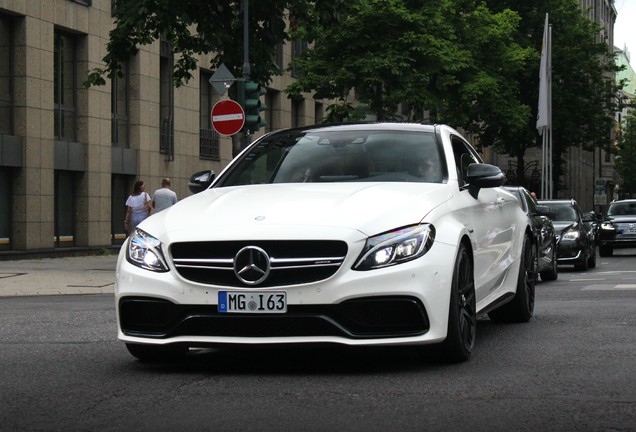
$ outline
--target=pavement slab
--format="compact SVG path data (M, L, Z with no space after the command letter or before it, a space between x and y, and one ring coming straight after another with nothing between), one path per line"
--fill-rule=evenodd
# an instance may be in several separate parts
M115 280L116 254L110 255L84 256L0 261L0 297L50 295L79 294L95 294L114 293Z

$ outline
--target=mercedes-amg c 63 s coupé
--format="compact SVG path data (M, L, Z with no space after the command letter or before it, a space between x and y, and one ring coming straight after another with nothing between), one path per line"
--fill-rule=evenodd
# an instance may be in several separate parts
M444 125L381 123L309 127L276 131L259 138L240 153L217 177L210 171L193 174L190 185L195 194L144 220L123 244L116 269L116 304L118 335L133 356L143 360L162 360L184 355L192 348L244 345L284 344L405 345L432 345L448 362L468 360L475 345L478 316L487 314L494 322L527 322L533 316L536 274L536 245L530 224L515 197L501 187L505 180L500 168L483 163L477 152L456 130Z

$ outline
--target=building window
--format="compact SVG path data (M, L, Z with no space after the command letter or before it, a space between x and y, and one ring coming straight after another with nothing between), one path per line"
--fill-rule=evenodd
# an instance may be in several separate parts
M54 133L56 140L74 142L76 141L76 100L75 77L76 64L75 51L75 41L73 37L55 30L54 39L54 108L55 114Z
M122 67L122 76L115 76L112 81L111 108L111 126L112 146L119 147L129 148L129 67L127 61Z
M264 113L264 116L266 120L265 130L269 132L280 128L280 123L278 117L279 112L280 114L280 92L276 91L272 89L268 89L268 91L265 97L265 103L267 107Z
M275 63L279 71L282 73L284 68L284 45L281 43L276 45L275 50Z
M6 17L0 15L0 134L13 135L13 50L12 29L12 22Z
M55 170L54 178L55 198L55 221L54 225L55 247L65 247L74 246L75 242L75 216L76 211L75 207L76 203L75 198L75 177L74 173L69 171Z
M0 250L7 250L11 248L11 226L12 222L11 218L12 208L12 180L14 177L14 173L9 169L0 167Z
M200 138L199 155L200 159L215 160L220 160L219 153L219 136L213 128L211 122L211 112L212 108L219 98L209 81L211 77L211 73L201 70L200 75Z
M303 126L303 121L302 117L304 116L304 99L292 99L292 127L298 127Z
M306 51L308 47L308 42L304 40L293 40L292 43L292 54L291 56L292 60L302 55L302 53ZM300 76L300 72L296 66L292 66L291 73L292 77L297 78Z
M323 122L324 118L324 104L321 102L316 101L315 104L315 115L314 120L315 124L320 124Z
M162 37L160 41L160 131L161 135L160 140L160 152L167 155L165 160L170 161L174 160L174 99L173 76L174 55L169 41Z

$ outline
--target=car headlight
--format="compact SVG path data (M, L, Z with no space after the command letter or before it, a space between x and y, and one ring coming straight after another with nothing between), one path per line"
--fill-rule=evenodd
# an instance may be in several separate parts
M614 231L615 229L614 225L610 222L602 222L600 226L601 230L609 230Z
M407 227L381 234L368 238L361 254L353 267L354 270L370 270L390 266L415 259L425 254L431 247L433 243L435 235L435 230L433 226L429 224L420 225Z
M169 269L167 265L161 249L161 243L158 239L139 229L136 229L129 239L127 249L127 260L132 264L148 270L159 272L167 272Z
M563 234L562 239L562 240L571 241L575 241L579 239L580 237L580 233L579 231L571 230Z

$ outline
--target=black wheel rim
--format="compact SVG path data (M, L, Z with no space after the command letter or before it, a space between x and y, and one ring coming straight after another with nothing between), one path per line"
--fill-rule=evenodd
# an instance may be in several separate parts
M533 310L535 298L535 287L537 278L538 258L533 246L529 245L526 245L525 252L525 268L524 285L526 293L526 304L528 312Z
M467 351L471 351L474 344L476 332L476 303L475 298L473 274L471 262L466 253L463 253L458 270L458 290L457 295L459 314L458 319L459 329L464 347Z

